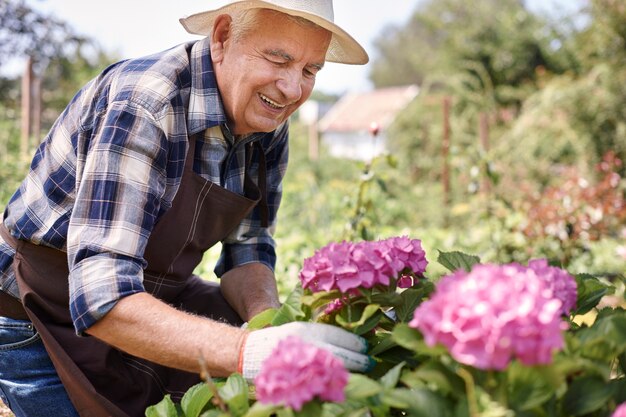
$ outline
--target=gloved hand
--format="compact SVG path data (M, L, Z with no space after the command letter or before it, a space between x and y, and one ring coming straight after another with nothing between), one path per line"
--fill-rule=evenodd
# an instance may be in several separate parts
M279 342L281 340L289 336L298 336L304 341L325 349L329 351L344 362L344 366L349 370L363 372L372 369L375 364L374 360L365 354L367 350L367 343L365 339L337 327L320 323L292 322L284 325L257 330L249 333L241 348L239 364L239 371L247 381L253 380L260 370L262 364Z

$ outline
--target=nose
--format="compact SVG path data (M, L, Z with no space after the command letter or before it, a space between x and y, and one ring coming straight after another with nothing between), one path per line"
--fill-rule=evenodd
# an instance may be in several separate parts
M302 83L303 77L301 71L294 68L284 69L276 84L278 89L284 96L287 101L292 102L297 102L302 96Z

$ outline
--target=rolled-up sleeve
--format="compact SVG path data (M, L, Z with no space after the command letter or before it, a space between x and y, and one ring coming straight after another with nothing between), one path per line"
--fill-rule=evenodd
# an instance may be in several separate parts
M121 298L143 291L144 249L158 214L166 182L166 169L167 141L165 135L151 114L140 106L128 102L112 103L89 138L89 148L77 188L76 200L69 223L67 245L69 268L70 311L77 334L81 334L109 311Z

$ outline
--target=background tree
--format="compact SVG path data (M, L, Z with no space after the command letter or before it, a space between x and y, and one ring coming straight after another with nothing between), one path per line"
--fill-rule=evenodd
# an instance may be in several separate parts
M0 71L8 64L27 57L32 58L35 75L43 79L43 89L48 92L43 97L43 107L51 114L63 109L73 94L88 80L108 63L112 62L115 58L107 55L95 40L79 34L65 22L51 15L44 14L28 5L24 0L0 0ZM0 101L9 105L15 101L21 73L16 75L4 75L0 80Z
M44 134L80 87L114 59L106 54L94 40L77 34L67 23L33 9L24 0L0 0L0 183L0 201L4 202L13 191L26 170L28 161L19 159L21 106L21 72L14 74L8 72L8 64L23 61L28 57L32 58L34 75L41 80L41 132ZM37 145L41 138L35 138L33 145Z
M68 57L73 55L77 49L92 41L75 33L73 29L66 23L57 19L53 16L44 14L31 8L24 0L0 0L0 67L16 57L30 56L34 61L36 70L41 70L50 60L63 56Z
M405 27L389 28L375 43L379 58L374 62L370 78L377 87L393 84L418 83L421 87L421 94L413 105L402 114L392 132L390 143L392 151L401 155L400 161L416 180L421 175L427 175L429 179L438 179L442 164L440 147L442 130L441 105L443 96L451 96L453 104L450 122L454 138L451 150L451 162L464 181L459 189L476 189L476 169L484 171L489 165L479 140L481 119L488 121L489 137L498 137L508 128L507 124L517 115L525 99L541 88L546 79L566 72L578 74L581 67L569 41L572 35L571 25L559 25L543 16L538 16L527 9L521 0L487 0L469 3L462 0L430 1L421 3Z
M503 139L499 156L510 153L514 148L521 162L531 157L535 162L533 169L540 176L545 184L556 177L549 168L561 165L576 166L582 175L594 176L593 167L602 161L606 153L613 152L618 159L626 161L626 57L626 2L610 0L592 0L582 17L589 23L571 37L570 43L580 65L580 73L569 72L558 77L547 78L542 86L524 104L523 111ZM623 164L616 171L623 177L626 173L626 169Z
M395 28L395 35L379 41L383 62L375 62L372 80L382 86L389 81L393 68L413 68L413 78L396 78L398 83L421 81L422 92L397 120L389 136L391 151L398 156L403 170L413 174L407 186L413 194L442 201L442 100L447 96L452 102L449 122L452 141L448 161L452 174L451 205L437 212L449 213L453 227L468 227L481 223L488 225L494 256L500 259L523 260L534 250L566 263L592 250L591 234L572 232L597 227L597 219L621 225L623 215L626 144L625 53L626 3L615 0L591 0L585 8L564 20L554 21L531 14L520 1L481 1L468 4L455 0L422 3L405 28ZM612 204L594 206L588 196L603 188L610 189ZM605 232L603 237L619 241L624 231L619 226ZM530 222L549 224L545 233L528 233ZM553 193L549 211L539 204L551 190L564 189L566 193ZM608 157L616 161L610 174L598 168ZM554 227L555 223L537 216L554 216L565 220ZM441 215L424 211L429 221L442 221ZM575 207L587 214L570 217L568 207ZM406 64L390 63L395 58Z
M563 35L544 18L530 12L521 0L485 0L478 2L468 2L461 0L431 0L420 3L409 22L403 27L389 27L374 43L380 58L373 63L370 78L377 87L403 84L433 82L446 84L451 78L465 73L477 81L465 80L467 89L492 91L498 103L506 105L519 102L524 96L522 87L528 84L536 86L538 68L553 73L560 73L577 68L566 48L555 48L555 45L563 45Z

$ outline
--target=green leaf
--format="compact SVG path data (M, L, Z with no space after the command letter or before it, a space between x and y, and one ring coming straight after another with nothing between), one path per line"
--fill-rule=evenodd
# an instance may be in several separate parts
M474 255L470 255L457 251L447 252L443 252L438 250L439 254L437 260L441 265L445 267L452 272L462 269L468 272L472 269L473 266L480 263L480 258Z
M370 304L366 306L358 320L354 321L349 321L343 316L347 313L342 310L342 314L336 316L336 322L344 328L352 331L357 334L362 334L374 328L382 316L382 313L378 304Z
M199 383L188 389L181 401L181 407L184 413L185 417L198 417L207 405L213 396L213 394L206 383Z
M371 303L376 303L383 307L395 307L401 305L402 301L400 294L395 292L380 292L372 295L371 299Z
M395 308L396 315L399 321L404 323L408 322L412 319L415 310L430 293L432 288L432 283L430 283L430 287L417 288L410 288L405 290L400 294L401 302L399 306Z
M346 399L358 400L365 399L379 394L383 389L382 385L376 381L373 380L362 374L350 374L349 380L345 389Z
M410 416L419 417L447 417L451 413L447 410L448 406L442 398L434 393L426 389L408 389L401 388L384 392L381 396L382 402L390 407L406 411Z
M587 414L600 409L607 404L608 400L612 397L614 386L608 384L602 379L594 377L583 377L572 382L563 399L563 410L566 416L578 416Z
M508 378L507 383L508 395L510 407L518 411L530 410L543 404L549 400L563 381L555 372L554 368L546 367L534 367L524 366L518 362L513 362L507 370L507 374Z
M309 306L313 310L318 308L324 306L330 302L341 297L341 293L337 290L331 291L322 291L314 293L310 295L302 295L301 300L302 304Z
M385 375L380 378L380 382L384 388L390 389L395 387L399 381L402 370L406 363L402 362L388 371Z
M493 394L488 390L481 386L476 386L475 391L475 403L480 416L505 417L513 416L526 417L531 417L522 413L514 413L503 403L496 398L493 397L497 396Z
M372 413L370 412L369 408L364 407L356 410L351 411L342 416L343 417L371 417ZM332 415L332 417L334 417L337 415Z
M264 404L257 401L252 405L248 411L243 417L269 417L275 414L277 410L281 408L282 406L270 404Z
M256 315L250 320L249 320L247 328L251 330L255 330L264 328L270 326L276 315L277 315L278 309L274 308L269 308Z
M212 409L202 413L200 417L232 417L227 413L225 413L218 409Z
M276 411L278 412L276 413L277 417L295 417L295 415L292 409L288 408L282 408Z
M588 312L592 309L597 306L602 297L608 294L610 286L603 283L595 277L588 274L579 274L575 277L577 285L577 292L578 292L576 308L573 315L582 315Z
M395 326L392 333L393 340L400 346L405 349L407 349L415 354L425 356L435 357L447 354L447 349L443 346L439 344L431 347L426 344L420 332L410 327L405 323L400 323Z
M416 388L427 387L432 391L440 392L444 395L450 395L457 397L463 395L466 390L465 382L457 373L447 367L438 360L429 360L422 365L409 372L405 372L400 380L410 388Z
M606 364L599 363L596 361L577 355L557 355L554 359L553 365L559 374L565 376L587 375L589 376L594 375L599 377L608 379L611 373L611 366Z
M364 401L347 400L340 403L324 402L322 405L322 413L316 417L370 417L372 416L367 407L365 407Z
M406 362L411 367L417 366L416 356L414 352L400 346L396 346L381 353L376 357L376 365L373 370L368 373L369 376L375 378L380 378L392 368L399 363Z
M301 410L294 413L296 417L319 417L322 413L322 406L318 401L314 400L308 402L304 404Z
M622 374L626 374L626 352L624 353L623 353L618 356L619 366Z
M278 310L272 322L272 326L276 326L295 321L305 316L305 314L301 307L301 300L303 292L302 286L298 283L292 292L290 293L285 301Z
M583 328L577 331L577 337L580 343L580 347L585 357L610 363L618 356L626 351L626 310L619 308L614 309L605 309L601 310L592 326L587 328Z
M376 177L375 181L376 183L384 193L389 193L388 188L385 181L379 177Z
M393 339L391 334L385 334L378 337L378 341L368 352L370 356L375 356L385 351L394 347L399 346Z
M613 392L615 393L614 398L615 403L620 404L626 402L626 378L620 378L616 379L610 380L610 384L613 385Z
M249 410L248 386L243 377L237 373L233 373L228 378L223 386L218 389L218 393L220 397L227 404L230 411L233 415L233 417L242 416Z
M422 335L416 330L410 327L405 323L401 323L396 325L392 333L392 337L395 342L399 345L407 349L414 351L422 350L425 345L423 341Z
M145 413L146 417L179 417L179 414L174 403L171 399L171 396L168 394L158 403L147 408Z

